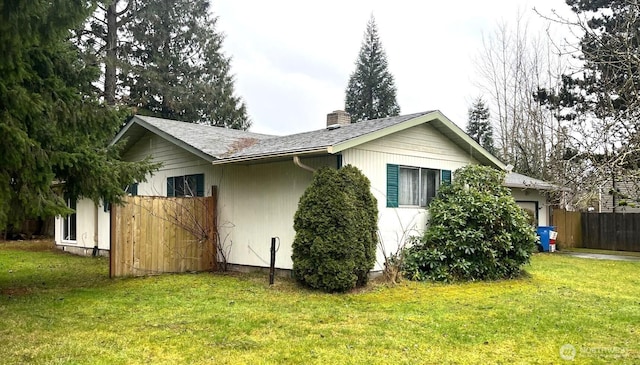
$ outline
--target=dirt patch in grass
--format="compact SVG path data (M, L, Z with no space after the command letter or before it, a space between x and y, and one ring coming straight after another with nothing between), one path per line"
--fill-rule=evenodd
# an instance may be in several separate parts
M0 290L0 294L4 296L4 295L13 297L14 296L18 296L30 294L33 291L29 288L1 288Z
M42 239L44 240L22 241L0 241L0 249L6 249L26 251L36 252L49 251L57 251L64 252L56 249L55 242L51 239Z

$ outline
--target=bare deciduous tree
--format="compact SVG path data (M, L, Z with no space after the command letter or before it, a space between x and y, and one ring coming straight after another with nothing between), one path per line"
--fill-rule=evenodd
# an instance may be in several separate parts
M483 90L491 111L492 120L497 136L495 137L497 153L503 161L514 166L515 171L539 178L550 178L555 174L549 162L554 145L559 142L559 127L552 113L537 100L536 93L541 86L555 90L562 65L558 56L554 54L551 43L544 34L530 34L528 22L522 14L517 14L514 24L504 21L498 24L494 32L483 37L483 47L476 59L478 75L477 85Z

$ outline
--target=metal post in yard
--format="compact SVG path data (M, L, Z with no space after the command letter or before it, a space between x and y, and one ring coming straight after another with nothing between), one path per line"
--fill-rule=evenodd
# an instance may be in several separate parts
M270 258L270 266L269 281L269 285L273 285L274 283L275 271L276 248L276 237L272 237L271 239Z

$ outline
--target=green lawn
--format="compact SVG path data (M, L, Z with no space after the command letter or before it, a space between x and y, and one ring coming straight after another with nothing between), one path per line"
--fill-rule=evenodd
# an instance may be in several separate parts
M108 280L108 259L73 256L49 249L45 243L0 243L0 364L211 364L350 363L373 364L399 364L570 363L560 358L560 346L570 343L576 350L575 363L639 363L640 356L640 262L620 262L582 259L557 255L541 254L534 257L525 278L510 281L448 285L406 282L392 288L378 283L356 293L331 295L302 289L282 278L274 287L267 286L267 275L187 274Z

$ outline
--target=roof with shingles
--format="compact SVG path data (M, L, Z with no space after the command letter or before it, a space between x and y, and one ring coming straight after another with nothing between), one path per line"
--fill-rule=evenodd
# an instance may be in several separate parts
M539 190L571 190L569 189L560 187L549 182L530 177L525 175L513 172L506 173L505 179L504 186L512 188L532 189Z
M283 136L277 136L261 134L244 131L178 121L146 116L135 116L114 139L114 143L125 136L135 134L131 129L135 129L136 124L188 149L204 158L221 163L228 161L251 159L257 159L282 154L300 153L324 150L339 143L345 142L430 113L431 111L378 119L341 126L335 129L329 129L325 128L313 131Z
M132 144L146 132L151 131L205 159L217 164L239 161L257 160L282 155L291 155L318 152L328 153L330 147L352 141L401 124L431 114L438 114L440 119L447 119L436 110L399 116L384 118L345 125L333 129L325 128L313 131L283 136L266 135L244 131L145 116L136 116L114 137L113 144L125 137L130 137L128 144ZM565 190L548 182L511 172L505 176L505 186L515 188L546 190ZM433 125L443 133L456 129L449 137L458 138L457 143L470 143L482 153L476 156L499 167L504 166L494 157L486 158L487 152L474 142L467 135L451 122L447 125L442 123Z
M418 113L394 117L383 118L345 125L341 125L339 128L333 129L324 128L319 130L284 136L275 137L261 140L254 144L248 147L225 156L226 159L231 159L268 156L276 154L313 151L323 149L370 133L375 132L420 116L426 115L431 112Z
M175 138L215 159L220 159L237 145L238 147L264 139L272 138L275 136L254 133L245 131L192 123L183 122L147 116L137 116L133 118L138 119L164 133L169 137Z

